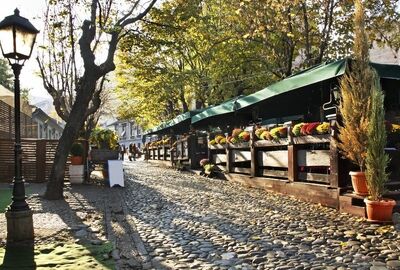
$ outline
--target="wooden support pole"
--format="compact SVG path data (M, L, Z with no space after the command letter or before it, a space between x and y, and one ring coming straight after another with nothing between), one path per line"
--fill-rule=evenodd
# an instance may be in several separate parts
M46 181L46 141L44 140L37 140L36 143L36 182L42 182Z
M193 169L197 168L198 167L197 154L198 151L197 146L197 135L190 135L187 142L188 144L188 156L190 163L190 168Z
M287 122L286 121L285 126L287 128L288 144L288 179L291 183L292 182L298 181L298 155L297 153L298 149L298 145L295 145L293 141L292 130L292 122Z
M337 121L338 121L336 114L326 116L330 123L331 132L330 151L330 186L334 188L339 188L339 189L347 187L347 179L348 177L345 162L340 156L339 150L337 146L336 140L338 137Z
M291 183L292 182L298 181L298 168L297 153L298 147L299 146L291 144L293 145L288 145L288 179Z
M259 171L258 166L259 168L258 161L258 157L257 150L254 145L255 145L256 138L257 140L255 133L256 127L254 124L250 137L250 143L251 161L251 177L255 177L259 176Z
M232 150L229 145L229 143L226 148L226 171L229 173L233 172L233 166L234 162L233 157Z

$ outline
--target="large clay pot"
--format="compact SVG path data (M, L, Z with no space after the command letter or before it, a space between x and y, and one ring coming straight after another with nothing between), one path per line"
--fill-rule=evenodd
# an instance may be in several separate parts
M71 165L82 165L83 163L83 157L81 156L71 156L70 161L71 159Z
M352 184L354 191L355 194L361 196L368 196L368 190L367 183L366 179L365 172L359 172L361 171L356 172L354 171L350 171L351 181L352 179Z
M385 198L379 201L372 201L365 197L364 201L366 205L367 215L368 220L374 222L391 222L392 220L392 213L393 209L396 204L396 201L391 199L385 199Z

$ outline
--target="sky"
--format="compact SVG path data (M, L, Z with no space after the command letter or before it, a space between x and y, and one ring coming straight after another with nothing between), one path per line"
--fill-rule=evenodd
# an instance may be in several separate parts
M45 6L45 0L0 0L1 7L0 10L0 20L7 16L14 14L15 8L18 8L20 12L20 15L28 19L38 30L42 32L43 27L43 23L38 17L42 15L43 10ZM42 83L42 79L36 74L39 72L38 65L36 61L36 54L38 43L37 45L37 41L33 50L31 58L26 61L24 66L21 71L20 82L22 88L27 88L31 89L30 94L31 96L52 98L50 96L44 88Z

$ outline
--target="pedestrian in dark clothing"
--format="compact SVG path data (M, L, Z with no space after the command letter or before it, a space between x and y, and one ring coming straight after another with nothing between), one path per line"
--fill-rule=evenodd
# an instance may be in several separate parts
M124 145L122 143L120 146L119 152L120 150L120 158L123 162L124 158L124 155L126 151L126 149Z
M137 151L136 144L133 143L132 146L131 155L134 161L136 161L136 157Z
M133 155L132 156L133 150L133 143L130 143L129 145L128 152L129 150L129 155L128 158L129 156L129 161L132 161Z

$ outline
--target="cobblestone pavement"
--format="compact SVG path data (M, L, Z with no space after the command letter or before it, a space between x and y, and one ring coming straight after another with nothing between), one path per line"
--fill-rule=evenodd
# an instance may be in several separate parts
M42 195L45 190L45 184L29 184L30 195L27 201L34 213L33 218L35 234L35 248L50 244L55 244L52 249L56 249L60 244L67 246L74 243L98 247L102 246L107 247L110 241L112 245L110 252L102 254L100 261L102 263L113 261L116 269L141 269L143 263L135 245L134 232L125 219L121 194L122 188L111 188L93 183L89 185L79 185L73 186L67 185L64 189L64 200L50 201L43 199ZM0 215L0 248L5 247L6 243L6 221L4 215ZM74 265L74 258L69 258L71 264ZM53 252L46 246L45 246L46 252ZM78 256L75 264L81 263ZM5 188L8 186L3 184L1 187ZM59 257L56 261L60 261ZM101 269L96 267L93 269Z
M168 269L327 269L400 269L400 237L393 226L379 226L346 214L340 214L336 210L300 201L290 197L243 187L237 184L157 167L143 161L138 161L124 164L128 179L123 194L127 206L126 219L138 233L137 238L143 242L143 247L138 249L145 268Z

